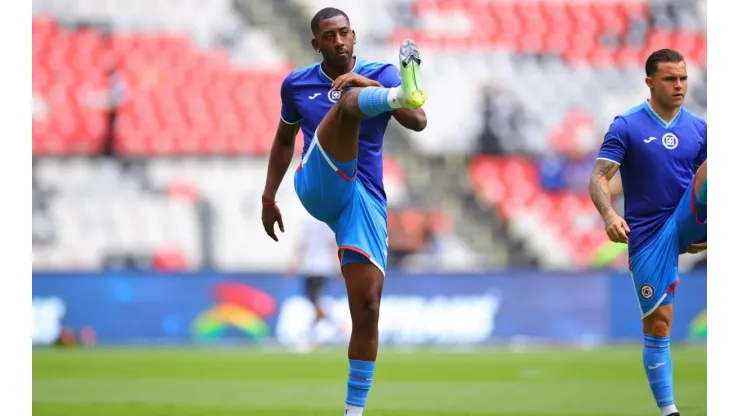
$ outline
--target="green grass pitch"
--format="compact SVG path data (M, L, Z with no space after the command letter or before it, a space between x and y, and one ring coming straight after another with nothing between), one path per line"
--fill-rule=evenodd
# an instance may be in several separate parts
M35 416L238 416L335 416L343 413L347 367L346 352L336 349L304 354L251 349L98 348L87 350L38 349L33 351L33 412ZM467 352L436 349L412 351L382 349L365 416L443 416L462 415L555 416L657 415L642 366L640 345L585 350L565 349L542 349L521 352L492 348ZM676 399L682 415L706 416L706 348L673 346Z

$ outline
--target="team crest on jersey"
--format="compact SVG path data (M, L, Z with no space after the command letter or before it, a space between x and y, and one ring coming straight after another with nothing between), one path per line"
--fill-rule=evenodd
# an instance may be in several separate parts
M651 299L654 295L654 291L653 287L647 284L645 284L641 287L640 291L641 295L644 299Z
M671 150L676 149L678 145L678 139L676 135L672 133L667 133L663 135L662 139L662 143L666 149Z
M340 99L341 95L341 91L334 90L330 90L327 95L330 102L335 103Z

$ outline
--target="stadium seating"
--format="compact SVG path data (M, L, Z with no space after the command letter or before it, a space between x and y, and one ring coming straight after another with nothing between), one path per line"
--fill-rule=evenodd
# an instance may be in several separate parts
M143 156L177 154L264 154L268 152L279 113L279 90L282 79L291 69L286 65L277 65L267 68L250 68L233 66L225 50L196 48L187 36L168 34L115 34L107 40L95 29L66 30L49 19L35 17L33 26L34 61L33 84L34 94L45 100L50 108L48 120L34 121L34 154L94 154L100 151L106 127L106 111L90 103L94 95L107 93L107 70L114 67L121 71L126 97L119 114L116 143L119 154ZM297 148L303 143L299 137Z
M102 268L106 259L111 256L136 255L148 256L160 250L174 249L182 253L186 259L185 268L198 268L201 264L201 235L197 219L198 213L192 200L170 198L166 194L146 191L141 178L124 171L120 164L104 160L61 160L47 159L37 163L34 169L34 180L42 188L52 193L45 209L40 208L38 214L47 216L49 222L53 224L55 237L49 244L40 244L34 246L34 267L58 270L98 270Z
M491 86L507 92L533 122L525 123L514 132L519 150L540 153L546 150L551 132L573 110L588 111L599 132L607 127L614 115L623 112L645 98L643 65L649 51L664 47L675 47L687 56L693 79L701 80L692 86L686 105L698 115L706 114L706 106L695 97L705 94L705 82L701 81L706 64L706 23L701 18L697 2L683 2L679 5L671 5L666 2L650 3L639 0L586 0L571 2L552 0L416 0L370 3L339 0L330 3L320 0L301 0L311 10L330 5L347 11L358 34L358 53L366 58L395 62L399 41L408 36L418 41L424 60L424 84L430 96L425 108L434 127L412 137L418 151L431 155L475 153L476 137L484 121L479 113L484 87ZM450 106L448 97L457 97L454 106Z
M38 187L48 191L46 207L36 212L54 226L55 239L35 247L35 267L61 270L76 269L101 269L107 257L125 255L149 257L165 249L182 253L185 268L197 268L204 265L203 239L207 233L212 242L213 266L225 270L252 270L277 271L289 269L290 265L284 261L285 253L293 249L301 232L290 224L300 224L301 215L306 215L292 189L291 175L299 161L295 159L277 197L287 230L278 243L272 243L264 233L260 219L260 200L267 164L266 158L200 157L154 158L129 167L117 161L101 159L41 159L35 163L34 180ZM389 226L393 233L397 229L410 234L428 232L442 235L450 231L449 220L443 212L399 208L390 209ZM406 193L403 170L393 158L387 158L387 179L398 198Z
M209 261L226 270L285 270L280 247L295 244L296 234L287 233L276 246L265 239L258 217L258 200L280 104L279 84L292 67L288 55L265 30L237 17L232 1L225 0L33 0L33 150L38 159L34 179L45 202L34 205L34 232L44 236L35 247L35 267L61 269L105 267L108 257L121 253L150 256L156 268L199 268ZM545 190L533 159L546 154L580 158L593 152L612 117L645 99L643 61L650 50L672 46L687 55L692 82L686 106L698 115L706 115L706 22L703 3L635 0L379 0L375 2L292 0L304 7L304 18L324 6L340 7L349 14L358 37L357 54L364 58L395 62L399 40L411 36L421 45L424 64L424 85L430 96L425 108L431 122L425 131L409 136L413 151L423 156L460 155L470 160L466 175L478 199L506 223L509 241L523 243L523 248L545 268L577 268L589 266L595 247L605 241L602 225L584 192ZM408 192L405 167L390 153L384 162L389 203L389 226L394 233L419 242L430 227L463 265L470 251L455 234L448 211L417 209L421 192ZM138 158L132 168L118 162L51 158L99 154L105 145L110 103L116 88L124 91L116 122L115 149L118 155ZM505 151L529 156L478 156L478 141L484 124L502 139ZM287 224L303 212L286 182L279 196ZM487 101L495 114L490 120L480 111ZM445 204L426 200L424 206ZM115 68L119 82L108 73ZM296 154L303 140L297 137Z
M607 241L600 218L594 209L588 195L563 192L546 192L539 186L539 178L532 160L518 157L497 157L479 156L471 163L469 172L470 178L479 196L487 204L496 209L498 214L509 224L509 232L514 239L524 242L527 249L547 267L552 268L574 267L579 268L587 267L591 262L594 249Z

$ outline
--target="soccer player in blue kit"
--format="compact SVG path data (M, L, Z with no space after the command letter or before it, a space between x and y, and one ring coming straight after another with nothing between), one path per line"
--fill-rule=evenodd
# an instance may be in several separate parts
M643 364L653 394L662 416L680 416L674 400L670 338L674 293L679 280L677 269L679 255L685 252L695 253L706 249L707 181L707 122L682 107L687 88L687 72L685 60L680 53L668 48L653 52L646 62L646 83L650 91L650 99L615 118L605 136L590 180L589 191L594 204L604 220L607 233L611 241L628 244L630 268L641 311L644 337ZM619 217L612 208L608 183L619 169L621 175L625 201L625 219Z
M295 70L284 80L281 90L282 104L281 117L270 155L266 183L262 199L262 222L267 234L276 241L275 222L284 233L282 218L274 197L292 159L295 138L300 128L304 135L302 160L294 177L294 187L303 206L313 217L326 223L335 233L342 270L348 295L352 329L348 351L349 365L345 415L359 416L363 413L373 377L378 346L378 325L380 301L385 272L388 243L386 201L383 183L382 147L384 134L392 115L403 127L419 132L426 127L426 115L422 109L426 96L420 85L420 60L418 48L410 39L403 42L399 51L400 69L392 65L366 61L354 56L355 34L345 13L335 8L326 8L319 11L311 21L313 50L322 55L323 61Z

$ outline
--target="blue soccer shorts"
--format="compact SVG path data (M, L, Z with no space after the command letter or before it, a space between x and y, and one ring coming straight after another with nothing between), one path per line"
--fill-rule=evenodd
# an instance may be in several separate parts
M707 237L706 216L706 205L699 202L695 193L692 180L674 212L656 236L644 247L637 253L630 258L630 268L634 285L640 306L642 318L648 317L659 305L671 304L675 295L675 289L679 282L678 269L678 258L685 250L688 245L704 241Z
M314 137L298 168L294 177L294 186L300 201L309 214L318 220L324 222L335 232L337 244L339 248L339 260L342 265L358 262L369 262L376 266L385 275L388 245L387 212L385 203L371 194L357 178L357 160L342 162L336 161L320 146L318 138Z

